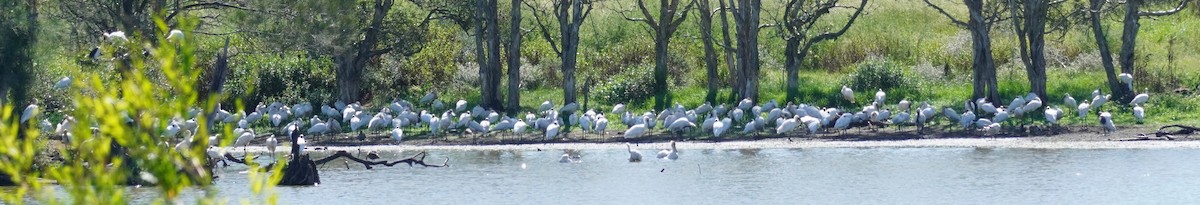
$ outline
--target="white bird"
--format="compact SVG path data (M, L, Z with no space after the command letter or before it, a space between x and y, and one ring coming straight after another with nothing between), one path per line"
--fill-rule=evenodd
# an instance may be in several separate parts
M245 151L246 146L248 146L255 136L254 132L252 130L241 133L234 143L234 147L238 147L239 146L243 147L243 151Z
M959 120L959 124L965 129L967 128L971 128L972 123L976 121L976 115L971 111L965 111L967 112L963 113Z
M955 110L952 108L948 107L944 107L943 110L943 115L944 115L948 118L954 121L959 121L961 118L961 114L960 114Z
M748 98L744 98L743 100L739 101L737 108L738 108L744 111L747 110L751 109L754 105L752 100Z
M58 81L55 85L54 88L57 89L65 89L69 87L71 83L72 82L70 77L64 77Z
M678 132L689 128L693 128L697 126L686 118L679 118L675 120L668 126L669 130Z
M432 91L429 91L425 96L421 98L419 102L422 104L428 104L433 101L437 99L437 94Z
M1132 85L1133 77L1130 73L1122 73L1118 75L1119 80L1124 84L1128 86L1129 90L1131 90L1133 89Z
M750 133L757 132L759 129L760 124L756 121L752 120L748 122L743 126L743 132L741 133Z
M880 89L875 93L875 103L882 105L885 103L886 97L886 93Z
M985 101L982 97L981 99L977 101L977 107L984 112L991 113L997 113L997 110L995 106L990 102Z
M1025 98L1019 97L1017 97L1012 100L1008 106L1008 111L1013 112L1014 112L1014 114L1020 115L1020 113L1023 113L1023 106L1025 106L1027 102ZM1027 99L1031 101L1034 99Z
M596 119L594 124L595 124L594 132L602 134L605 134L607 129L608 121L604 116L605 115L597 115Z
M545 140L551 140L555 138L558 134L560 126L557 122L552 122L547 128L545 134Z
M719 138L722 134L728 130L732 122L729 118L727 118L713 122L713 129L714 137L718 137Z
M180 130L180 126L174 123L168 123L168 125L164 131L163 134L164 137L174 137L178 134Z
M790 132L796 128L800 125L800 123L796 117L792 117L794 118L787 119L777 125L776 130L776 134L782 134Z
M1094 98L1093 98L1091 107L1097 108L1098 111L1111 97L1111 94L1107 94L1109 95L1102 96L1098 96Z
M1133 114L1138 123L1142 123L1145 116L1145 112L1144 108L1140 105L1135 105L1135 106L1133 109Z
M998 112L996 115L991 117L991 120L996 122L997 123L1003 122L1004 120L1008 120L1009 112L1008 110L1004 110L1004 108L996 108ZM988 123L989 126L992 123Z
M1108 112L1100 112L1099 121L1103 128L1105 129L1106 133L1111 133L1116 131L1116 128L1112 121L1111 117L1112 117L1110 113Z
M579 106L577 103L573 102L565 105L560 109L561 112L570 113L574 112L578 110Z
M901 112L891 117L893 118L890 121L894 124L903 125L901 124L906 124L909 122L910 118L910 114L907 112Z
M527 125L524 121L520 120L518 120L514 123L513 128L513 130L514 134L521 134L525 132Z
M1132 105L1139 105L1143 104L1147 102L1149 97L1148 94L1149 93L1144 92L1140 94L1139 94L1132 99L1130 103Z
M352 131L356 131L364 124L362 119L358 116L352 116L354 117L350 117L349 123L351 130ZM352 108L347 108L350 109Z
M836 121L834 127L835 129L846 130L848 129L850 124L853 120L854 117L853 114L847 113L843 113Z
M44 133L49 133L54 131L54 124L49 121L49 119L43 119L39 124L39 129Z
M314 123L307 131L306 133L311 134L323 134L329 131L329 126L325 123Z
M468 102L464 100L460 100L456 102L455 108L455 112L462 112L466 110L467 103Z
M545 101L539 106L539 112L544 112L553 108L553 104L549 100Z
M1056 124L1058 119L1062 114L1062 111L1057 109L1052 108L1048 106L1047 106L1044 111L1044 115L1047 121L1051 124Z
M1021 107L1019 112L1022 113L1035 110L1038 108L1042 107L1043 104L1040 98L1035 98L1030 100L1029 99L1028 103Z
M342 118L342 122L351 122L350 120L355 117L358 113L359 112L352 107L348 106L347 107L343 109L341 116Z
M270 137L266 139L265 143L266 147L273 158L276 150L277 145L278 147L278 142L274 135L271 135Z
M625 113L626 109L626 106L623 104L616 104L612 109L612 114L616 114L618 115L622 113Z
M570 163L572 162L571 157L568 153L564 153L560 158L559 162L562 163Z
M1063 101L1066 106L1068 106L1068 108L1074 108L1078 106L1078 104L1075 98L1074 98L1068 93L1066 94L1065 95Z
M20 123L24 123L30 119L40 115L40 110L38 105L34 104L29 104L24 110L20 118Z
M403 129L399 128L393 128L391 135L392 139L396 141L397 145L398 144L402 142L404 133L403 134Z
M623 136L623 137L627 139L636 138L640 137L647 132L648 129L645 123L647 117L643 117L643 118L639 124L638 122L635 126L630 126L625 132Z
M640 152L636 150L632 149L630 143L626 143L629 154L630 155L628 159L631 162L638 162L642 160L642 156Z
M181 30L173 29L171 31L170 29L168 36L167 35L166 39L172 42L178 42L180 38L184 38L184 34Z
M1078 117L1082 118L1086 116L1090 110L1091 106L1086 100L1082 102L1077 106Z
M126 37L124 32L120 31L115 31L111 32L102 34L110 41L116 42L120 39L120 42L124 42L128 41L128 38Z
M670 142L671 148L669 149L665 149L660 151L658 154L657 158L674 160L678 159L678 158L675 140Z
M305 148L307 144L306 140L304 139L304 135L301 135L297 137L297 141L296 142L299 148L299 150L303 151Z
M843 86L841 90L841 94L844 99L851 102L852 104L855 103L854 97L853 90L848 87L844 85Z

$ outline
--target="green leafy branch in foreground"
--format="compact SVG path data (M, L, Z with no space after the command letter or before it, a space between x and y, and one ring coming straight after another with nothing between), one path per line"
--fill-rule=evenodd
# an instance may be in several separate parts
M193 187L201 188L206 193L196 201L203 204L216 203L216 190L212 188L214 162L206 155L211 143L230 144L231 138L209 143L208 121L204 112L190 112L199 103L210 111L219 100L220 93L203 94L204 90L197 89L202 70L195 67L196 63L194 37L187 35L167 39L160 34L156 46L146 43L135 34L127 40L115 40L105 44L103 50L111 53L113 65L119 68L117 81L105 83L100 74L89 74L69 87L71 106L66 117L77 120L72 129L62 135L62 146L35 147L40 137L35 127L25 127L26 133L23 138L19 135L20 126L31 126L37 123L19 124L15 116L11 116L12 106L6 106L0 120L0 148L5 148L0 155L0 171L14 179L15 191L0 193L6 203L20 204L30 200L30 194L37 202L52 204L68 203L73 204L128 204L127 186L146 186L157 191L154 203L174 204L178 202L182 193ZM264 174L257 164L251 163L249 172L250 188L256 194L272 193L272 187L280 178L279 174ZM174 121L192 118L196 119L198 127L193 135L184 134L181 138L165 136L167 125ZM57 149L61 156L61 163L38 169L31 166L41 149ZM148 76L151 69L158 69L166 81L165 85L156 83ZM158 20L158 32L165 34L170 32L165 22ZM273 194L267 194L264 203L276 203L277 197ZM191 28L195 25L185 20L180 28ZM223 136L231 136L229 125L225 125ZM52 183L61 186L61 191L50 188ZM284 166L275 166L274 173ZM144 50L150 55L139 55Z

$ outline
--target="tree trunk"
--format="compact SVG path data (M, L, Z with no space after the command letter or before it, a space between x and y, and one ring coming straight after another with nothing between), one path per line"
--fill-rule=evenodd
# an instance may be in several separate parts
M990 25L986 22L982 12L982 0L964 0L967 6L970 16L967 27L971 31L973 47L973 63L972 67L974 72L974 88L973 99L986 98L990 102L998 102L999 97L993 56L991 51L990 34Z
M725 4L725 0L718 0L718 2L722 8L720 13L723 42L724 59L727 67L729 70L731 89L729 102L736 102L739 95L740 97L740 92L738 88L741 86L740 75L740 70L735 57L739 53L734 46L730 36L731 36L729 29L728 17L729 8L733 7L733 0L730 0L729 4Z
M1089 19L1091 26L1098 48L1103 66L1105 70L1110 90L1115 91L1125 89L1123 87L1117 78L1117 74L1113 62L1111 49L1104 29L1102 26L1100 15L1101 14L1100 10L1105 2L1105 0L1090 0Z
M489 84L487 82L490 68L488 64L490 61L488 60L487 45L485 45L486 37L485 19L484 9L487 0L475 0L476 6L474 16L476 21L473 26L474 34L474 43L476 47L474 51L476 57L477 71L478 75L477 80L480 92L481 102L491 97L492 93L488 93L491 89L488 88Z
M335 55L333 59L336 66L335 71L339 94L338 99L344 102L357 102L361 95L361 90L360 86L362 79L362 71L366 64L367 60L378 54L373 50L377 43L384 20L393 5L394 0L376 0L373 8L374 10L371 21L370 26L364 34L364 39L355 45L354 49L344 51Z
M487 73L486 77L482 83L486 84L486 92L490 94L483 96L480 103L482 107L489 109L500 111L504 110L500 94L501 65L500 60L500 40L498 22L498 0L485 0L484 8L487 45L487 53L488 57L487 62Z
M1139 9L1144 0L1127 0L1125 16L1123 24L1122 44L1118 60L1121 66L1121 72L1133 74L1135 66L1134 52L1136 45L1136 40L1140 26L1139 19ZM1116 102L1124 104L1133 99L1133 91L1129 88L1133 85L1119 86L1111 91Z
M336 65L336 81L339 93L338 99L343 102L357 102L361 94L360 85L362 81L362 72L365 62L360 64L355 53L344 53L338 54L333 59Z
M669 43L669 36L661 31L657 34L655 46L655 55L656 63L653 74L654 80L655 106L655 110L662 110L671 106L667 100L667 66L668 56L667 52Z
M1049 2L1045 0L1025 0L1022 8L1015 0L1009 0L1008 2L1013 19L1012 23L1018 35L1020 55L1027 72L1027 77L1030 83L1030 92L1035 94L1043 99L1047 99L1046 90L1046 83L1044 45L1044 40L1045 26ZM1023 16L1018 15L1018 11L1023 12Z
M785 51L784 49L786 77L786 101L790 101L797 100L798 96L798 71L801 58L798 52L801 41L801 37L793 37L786 40Z
M712 33L712 18L711 7L709 4L709 0L699 0L698 2L700 18L699 27L704 46L705 58L705 63L707 74L707 93L705 98L705 102L716 103L716 98L718 90L718 77L716 53L714 45L714 39Z
M510 35L511 39L509 43L508 54L508 100L507 109L509 116L516 116L520 108L520 72L521 62L520 51L522 38L520 25L521 21L520 0L512 0Z
M740 88L739 97L752 100L757 102L758 98L759 75L760 63L759 59L758 38L761 7L761 0L738 0L739 7L733 8L735 21L737 29L738 49L738 58L741 72L742 84Z

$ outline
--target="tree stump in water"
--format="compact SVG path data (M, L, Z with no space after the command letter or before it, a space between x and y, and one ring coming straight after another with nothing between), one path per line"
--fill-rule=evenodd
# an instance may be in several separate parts
M283 169L283 177L276 185L295 186L305 186L316 185L320 183L320 178L317 166L330 162L338 158L346 158L351 161L357 162L363 164L367 169L371 169L373 165L393 166L398 164L419 165L426 167L448 167L448 158L441 164L426 164L423 159L427 156L427 152L420 152L408 158L392 162L386 161L370 161L356 157L345 151L339 151L334 154L318 160L312 160L309 155L300 153L302 152L297 142L300 135L298 131L293 131L291 151L293 158L289 160ZM237 158L227 152L224 157L231 162L244 164L254 159ZM277 165L273 163L263 167L268 170Z
M289 161L287 165L283 169L283 177L277 185L296 186L301 186L316 185L320 183L320 177L315 162L310 159L308 155L293 155L298 156Z
M0 186L14 186L16 185L11 178L11 177L6 174L2 173L0 173Z

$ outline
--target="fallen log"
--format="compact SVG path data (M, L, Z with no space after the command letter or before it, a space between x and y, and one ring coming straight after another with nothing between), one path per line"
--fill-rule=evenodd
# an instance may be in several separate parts
M1200 128L1190 126L1182 125L1168 125L1161 127L1157 132L1156 130L1155 135L1160 137L1164 136L1173 135L1190 135L1195 133L1200 130ZM1179 130L1172 131L1166 130L1170 128L1176 128Z
M346 151L339 151L331 155L321 159L316 160L314 164L321 165L339 158L345 158L363 164L366 169L372 169L372 165L382 165L390 167L398 164L405 163L411 167L415 164L424 166L425 167L448 167L448 158L441 164L428 164L423 161L427 155L427 152L422 151L408 158L391 162L385 160L383 161L371 161L358 158Z

